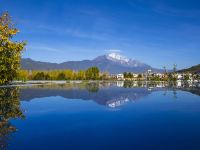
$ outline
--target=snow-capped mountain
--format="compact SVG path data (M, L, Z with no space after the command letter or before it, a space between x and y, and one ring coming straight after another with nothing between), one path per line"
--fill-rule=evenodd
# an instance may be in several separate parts
M118 61L122 63L128 63L130 60L124 56L121 55L116 53L111 53L106 55L107 59L109 59L113 61Z
M116 63L122 65L126 67L138 67L147 66L147 65L137 60L132 59L128 58L125 56L121 55L117 53L111 53L101 56L98 57L93 60L97 60L98 62L98 60L102 61L104 60L105 62L105 59L110 61L114 63Z
M106 71L113 74L127 72L135 72L139 73L147 71L149 69L155 70L156 71L160 71L160 69L155 69L148 65L137 60L131 59L116 53L111 53L105 55L99 56L92 60L73 61L69 61L58 64L59 63L53 63L36 61L29 59L22 59L21 63L23 69L32 70L44 70L63 69L81 70L85 70L90 67L95 66L99 68L102 72L105 71Z

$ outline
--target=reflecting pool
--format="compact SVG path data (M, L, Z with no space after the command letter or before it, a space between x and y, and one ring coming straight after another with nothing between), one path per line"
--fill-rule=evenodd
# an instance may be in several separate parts
M81 83L52 84L42 85L37 85L14 87L0 87L0 149L17 150L87 150L144 150L200 150L200 89L199 85L172 85L161 83L115 82L94 82L86 83Z

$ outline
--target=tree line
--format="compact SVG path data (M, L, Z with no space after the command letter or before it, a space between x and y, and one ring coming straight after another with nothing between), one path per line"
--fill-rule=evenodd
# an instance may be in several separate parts
M72 71L74 70L51 70L45 71L29 70L20 70L19 73L18 77L15 79L23 81L32 80L106 80L109 78L109 74L107 72L101 73L97 67L91 67L86 70Z
M178 80L178 76L177 72L173 71L175 72L165 72L161 74L153 73L149 73L137 74L137 78L136 76L135 78L131 72L125 72L123 73L124 77L125 80L129 80L144 81L165 81L169 82L172 81L176 81ZM182 80L186 81L191 79L192 78L194 80L200 80L200 75L198 74L184 73L182 76Z
M71 70L60 70L38 71L36 70L32 71L24 70L20 70L20 66L21 56L23 51L26 44L27 43L23 41L19 42L13 40L13 39L17 34L19 31L14 25L10 16L7 12L4 12L0 17L0 85L3 84L8 84L12 82L14 80L20 80L24 81L29 80L99 80L116 79L116 77L110 77L108 73L101 73L97 67L91 67L86 70L75 71ZM165 73L161 76L159 76L155 74L150 74L146 75L144 74L140 74L136 77L134 77L132 73L128 72L124 72L124 78L127 80L142 80L165 81L177 81L176 68L177 67L174 63L173 72L171 73L167 73L165 65L163 68ZM200 76L198 74L194 74L192 76L195 80L196 79L200 80ZM186 74L185 76L184 74L184 80L188 80L191 76L190 76Z
M89 68L86 70L75 71L69 70L64 70L42 71L34 71L20 70L20 66L21 56L23 51L26 44L24 41L20 42L13 41L14 36L16 36L19 31L14 25L10 16L7 12L0 14L0 85L3 84L8 84L12 82L14 80L24 80L22 81L31 80L95 80L104 79L104 80L108 78L108 73L100 73L99 69L97 67L93 67Z

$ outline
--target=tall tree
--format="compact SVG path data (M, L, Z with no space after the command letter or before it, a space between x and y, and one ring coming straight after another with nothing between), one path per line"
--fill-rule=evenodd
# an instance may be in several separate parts
M99 72L100 72L98 68L96 67L91 67L87 69L85 75L87 80L98 80L99 78Z
M124 72L123 74L124 78L127 78L128 76L128 72Z
M175 63L173 66L173 72L175 73L177 69L177 65Z
M58 74L57 79L60 80L65 80L66 77L64 73L62 72Z
M12 38L20 31L16 28L15 28L13 23L12 22L11 18L7 12L5 13L3 13L0 17L0 84L6 84L14 80L15 77L16 79L20 66L21 54L26 44L25 42L20 42L12 41Z
M166 66L163 66L164 71L165 75L167 73Z
M77 79L80 80L84 80L85 78L85 72L83 70L79 70L77 74Z

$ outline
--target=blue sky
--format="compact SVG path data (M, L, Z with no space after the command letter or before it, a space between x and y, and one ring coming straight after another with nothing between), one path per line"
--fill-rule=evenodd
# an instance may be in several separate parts
M9 11L9 12L17 26L21 31L14 40L26 40L28 43L26 52L22 56L26 58L31 58L35 60L54 62L61 62L71 60L93 59L97 56L114 51L121 53L121 54L144 62L154 67L161 68L165 66L171 69L174 63L180 68L188 67L200 63L200 1L196 0L55 0L0 0L0 12Z

